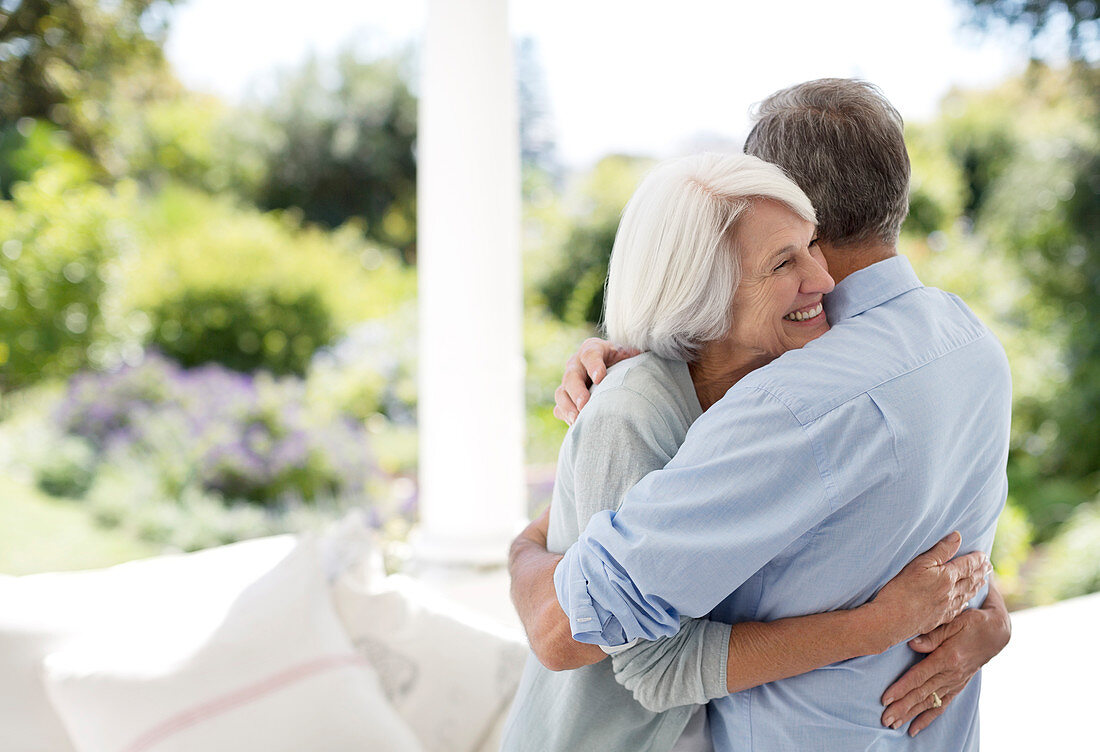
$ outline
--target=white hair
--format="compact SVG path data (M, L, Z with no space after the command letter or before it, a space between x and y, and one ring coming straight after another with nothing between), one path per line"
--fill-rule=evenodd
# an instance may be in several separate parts
M734 244L734 225L756 199L771 199L782 203L803 219L816 223L815 211L806 195L779 167L748 155L707 153L661 162L646 176L624 209L611 254L605 300L605 323L608 339L619 344L649 351L663 357L691 361L703 343L720 338L730 329L732 299L741 276L739 254Z

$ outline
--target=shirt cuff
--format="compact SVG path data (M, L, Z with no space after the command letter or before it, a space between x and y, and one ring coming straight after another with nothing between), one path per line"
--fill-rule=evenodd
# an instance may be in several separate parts
M576 562L576 551L575 547L568 550L555 568L554 577L555 588L559 603L569 619L572 635L577 641L592 644L611 646L622 646L626 641L626 637L617 619L609 612L605 612L605 617L601 618L597 605L593 603L587 581Z
M624 644L616 646L607 646L601 645L599 646L604 653L611 656L616 655L629 649L641 642L641 638L636 638Z
M732 625L721 622L708 620L705 624L706 632L704 637L703 654L704 658L701 668L701 682L707 700L717 699L728 695L728 672L729 643Z

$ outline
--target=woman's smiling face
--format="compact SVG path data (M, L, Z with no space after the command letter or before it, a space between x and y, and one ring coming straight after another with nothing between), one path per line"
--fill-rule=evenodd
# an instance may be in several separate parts
M740 254L742 276L732 304L732 324L726 340L732 351L760 365L769 362L788 350L800 348L830 329L821 305L823 295L831 291L834 284L817 243L815 226L777 201L762 199L756 201L735 230L735 247Z

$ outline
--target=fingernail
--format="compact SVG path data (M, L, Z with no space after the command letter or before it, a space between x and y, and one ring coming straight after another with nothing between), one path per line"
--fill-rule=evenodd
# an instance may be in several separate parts
M891 727L896 730L900 728L902 726L902 722L899 720L894 723Z
M888 706L893 703L895 699L893 695L888 695L883 699L882 703L884 706ZM886 725L890 725L888 721Z
M895 720L893 716L887 716L882 723L888 727L894 727Z

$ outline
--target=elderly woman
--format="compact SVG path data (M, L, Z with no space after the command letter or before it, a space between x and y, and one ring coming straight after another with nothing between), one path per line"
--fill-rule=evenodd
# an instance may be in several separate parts
M560 453L548 523L547 548L564 552L595 512L617 508L626 491L648 473L666 465L683 441L691 424L743 376L791 349L804 346L828 330L821 297L834 287L815 239L815 215L807 196L777 167L750 156L704 154L663 163L647 176L625 209L611 258L606 299L606 327L611 340L646 352L611 369L567 435ZM625 646L606 661L597 647L576 645L585 657L562 659L536 640L508 721L503 750L710 750L704 704L712 698L858 656L872 654L950 620L980 588L989 566L978 553L947 563L958 547L958 536L950 537L912 562L869 603L854 609L761 623L726 624L705 619L687 620L675 637ZM527 627L541 617L520 591L512 596ZM571 671L553 671L579 663L591 664Z

